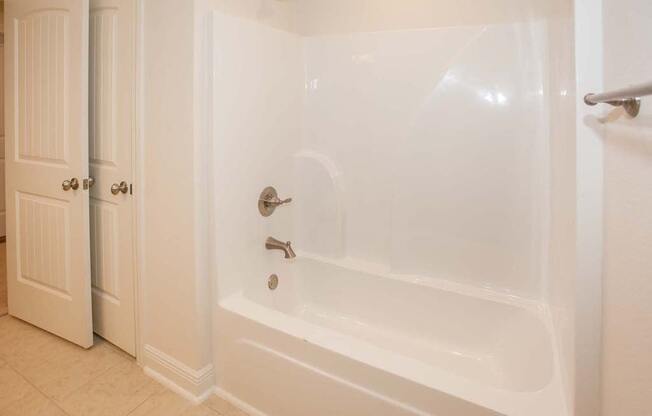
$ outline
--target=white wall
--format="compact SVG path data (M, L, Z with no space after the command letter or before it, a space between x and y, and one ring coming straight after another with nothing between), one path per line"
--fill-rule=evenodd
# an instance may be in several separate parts
M141 173L139 209L143 222L139 224L143 243L139 246L140 270L141 345L140 360L151 375L157 373L192 396L199 397L211 390L213 385L210 312L213 288L209 276L216 264L209 262L213 234L209 233L210 210L214 207L209 199L211 139L206 135L211 123L209 92L211 64L207 53L211 28L209 11L214 7L232 15L250 18L275 27L290 29L292 16L286 4L275 0L142 0L141 14L144 25L142 29L141 53L142 127L143 148L139 151L144 169Z
M598 119L603 110L600 106L592 107L585 105L582 98L588 91L598 91L603 88L602 67L602 10L595 0L575 0L575 66L577 88L575 98L577 119L574 123L576 131L574 155L576 162L576 190L574 200L577 216L574 228L576 233L575 248L576 264L571 277L573 292L573 352L574 372L573 389L574 397L573 409L576 416L592 416L599 414L600 400L601 302L602 251L603 231L603 166L602 159L603 143L601 139Z
M144 22L142 63L143 113L142 133L144 142L142 152L144 181L140 183L140 208L145 222L140 224L143 240L140 257L143 262L140 280L142 295L142 341L146 346L141 360L148 369L156 371L194 395L202 395L212 386L212 369L210 345L210 284L206 275L205 252L206 207L205 166L202 156L201 96L198 92L203 90L199 67L195 63L197 46L194 3L171 0L144 0L142 9Z
M605 123L605 180L604 312L603 361L603 416L642 415L652 414L652 195L650 191L652 182L652 99L648 98L643 101L642 114L633 120L623 116L620 110L611 111L609 118ZM649 45L652 34L652 3L648 0L604 0L604 66L605 88L610 89L652 80L652 56Z
M290 32L296 32L296 9L297 1L293 0L289 1L277 0L196 0L198 14L203 14L206 19L205 13L211 10L217 11L224 14L249 20L259 23L272 28L279 29Z
M296 29L299 33L306 35L361 32L390 31L395 30L460 26L470 26L531 21L565 13L566 0L400 0L302 0L294 2L297 10Z

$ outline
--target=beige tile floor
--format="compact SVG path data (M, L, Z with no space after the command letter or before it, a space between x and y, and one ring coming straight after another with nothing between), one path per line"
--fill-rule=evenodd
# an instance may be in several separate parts
M169 390L144 374L134 359L100 338L96 338L95 346L86 350L12 317L7 315L0 318L0 416L7 416L234 416L247 416L243 412L214 395L202 405L196 406Z

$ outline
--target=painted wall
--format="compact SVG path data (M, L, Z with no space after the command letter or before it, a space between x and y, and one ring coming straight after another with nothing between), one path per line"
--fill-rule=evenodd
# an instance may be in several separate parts
M648 98L643 101L642 114L633 120L623 116L620 110L610 111L604 124L605 214L604 284L603 389L603 416L640 415L652 414L652 195L649 190L652 179L652 99ZM652 2L645 0L604 0L604 66L605 88L611 89L652 80L652 57L647 46L652 36Z
M389 31L394 30L458 26L469 26L489 24L500 24L530 21L565 13L567 0L462 0L455 1L445 0L328 0L300 0L295 2L297 7L296 28L299 33L306 35L360 32Z
M225 0L196 0L197 11L202 14L211 10L217 11L228 15L253 21L275 29L279 29L290 32L296 32L296 22L297 16L296 14L297 0Z
M602 322L601 317L602 300L601 292L603 241L603 144L598 119L603 112L600 106L593 107L585 105L582 98L587 91L598 91L603 89L602 65L602 11L595 0L576 0L574 13L576 91L575 98L576 119L574 123L576 133L574 149L569 149L576 162L575 186L576 190L573 200L577 217L573 229L576 234L574 251L576 264L570 277L572 284L572 303L574 307L571 324L573 331L572 351L572 358L574 375L573 386L573 409L576 416L594 416L600 412L600 362Z
M143 242L138 248L141 260L140 271L141 298L140 302L142 334L140 360L150 374L158 373L178 387L188 396L201 397L213 388L210 311L213 288L208 276L215 271L215 263L210 261L213 234L209 234L210 210L214 208L209 196L212 138L207 136L211 123L209 86L212 66L207 53L211 29L209 12L213 7L233 16L250 18L276 28L290 29L292 16L284 3L273 0L195 0L189 3L173 0L143 0L140 12L143 20L141 50L141 98L143 147L140 151L143 166L139 191L143 194L138 208L144 221L139 227Z
M210 316L208 312L210 293L205 264L205 221L206 205L205 180L200 115L201 103L198 92L202 90L199 67L194 64L196 56L195 8L192 3L169 0L144 0L142 12L144 22L142 49L142 101L143 120L142 131L144 146L140 153L143 158L142 204L139 208L145 220L140 229L144 240L141 249L143 343L145 347L142 356L143 363L148 369L156 371L194 395L202 395L212 384L212 367L210 353Z

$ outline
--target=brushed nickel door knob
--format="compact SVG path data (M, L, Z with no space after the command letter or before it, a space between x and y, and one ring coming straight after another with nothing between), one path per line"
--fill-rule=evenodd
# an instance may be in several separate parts
M76 191L79 187L79 181L77 178L73 178L69 180L64 180L62 183L62 188L64 191L68 191L71 189Z
M116 195L121 192L125 195L127 193L129 189L129 185L124 181L120 182L120 184L114 183L111 187L111 194Z

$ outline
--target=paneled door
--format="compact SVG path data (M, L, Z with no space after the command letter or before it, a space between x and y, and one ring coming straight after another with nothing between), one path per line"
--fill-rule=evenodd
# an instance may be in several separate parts
M90 100L89 104L90 164L91 176L95 181L90 194L91 255L94 332L130 354L135 355L134 274L132 171L133 156L135 69L134 45L136 0L90 0Z
M91 298L89 216L89 194L82 184L88 173L88 33L89 11L88 0L5 0L5 23L6 151L7 253L9 304L10 314L87 348L93 344Z

